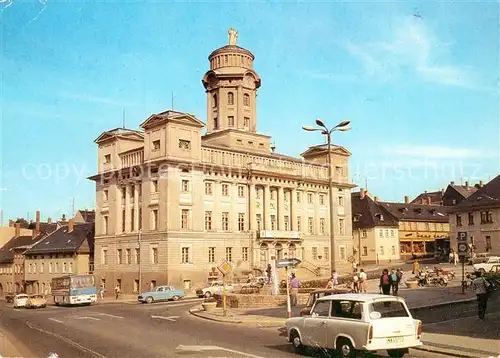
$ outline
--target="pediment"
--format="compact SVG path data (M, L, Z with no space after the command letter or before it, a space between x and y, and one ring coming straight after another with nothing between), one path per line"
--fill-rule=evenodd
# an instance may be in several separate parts
M301 156L305 158L319 156L327 153L327 145L321 145L317 146L312 146L308 148L305 152L301 153ZM335 154L343 156L351 156L352 153L350 152L345 148L341 146L330 146L330 153Z
M144 137L142 133L137 131L122 128L118 128L113 130L104 132L98 137L93 141L97 144L110 140L124 139L127 140L139 141L142 142Z
M205 124L199 120L193 115L186 113L178 112L169 110L161 113L152 115L142 123L141 123L140 127L145 129L154 127L165 124L169 122L176 122L182 124L193 126L200 128L204 127Z

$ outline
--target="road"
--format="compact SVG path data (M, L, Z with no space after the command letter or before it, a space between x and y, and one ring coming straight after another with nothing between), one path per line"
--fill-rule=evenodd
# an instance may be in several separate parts
M22 341L25 346L38 357L46 357L51 353L57 353L59 357L96 357L100 358L175 357L193 358L204 357L298 357L293 352L291 346L280 337L277 328L228 324L211 322L190 315L187 311L195 302L158 303L150 305L128 304L106 304L87 307L58 307L52 306L38 310L15 310L3 303L0 304L0 328L10 336ZM410 357L440 357L434 353L411 351ZM321 354L313 351L308 356L317 356Z

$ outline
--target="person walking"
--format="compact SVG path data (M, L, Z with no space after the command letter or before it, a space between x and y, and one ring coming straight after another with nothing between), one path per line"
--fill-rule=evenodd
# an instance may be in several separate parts
M356 293L360 292L359 291L359 278L358 273L356 268L355 270L354 268L352 277L353 285L353 291Z
M114 290L115 292L115 299L117 300L119 296L120 290L120 288L118 284L117 284Z
M300 286L300 282L296 277L295 273L292 273L290 281L291 293L290 292L291 305L296 307L297 303L298 291Z
M486 280L483 276L482 270L475 273L476 277L473 282L473 286L476 294L478 305L478 315L480 319L484 320L487 308L487 304L489 297L491 287L491 283Z
M338 280L339 278L339 276L337 272L335 271L337 270L333 270L332 274L332 278L333 286L335 286L339 284Z
M458 261L459 257L457 253L457 252L454 251L453 254L453 260L454 266L457 266Z
M397 272L396 273L395 269L391 269L391 273L390 278L392 290L393 295L396 296L398 295L399 279Z
M384 295L390 295L391 286L392 286L391 278L387 269L384 269L380 278L379 289Z
M360 268L359 279L359 289L361 293L367 293L367 275L362 268L361 270Z
M100 300L101 299L105 298L104 297L104 287L105 286L101 285L99 291Z

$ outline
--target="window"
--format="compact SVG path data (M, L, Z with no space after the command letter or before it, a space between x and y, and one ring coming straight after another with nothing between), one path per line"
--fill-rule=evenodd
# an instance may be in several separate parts
M329 260L329 247L324 247L324 251L323 258L325 260Z
M370 313L375 311L380 313L382 318L389 318L406 317L410 317L406 309L402 303L398 301L379 301L370 304L369 309Z
M396 248L397 247L393 246L391 248L391 253L393 256L396 255Z
M213 122L215 131L216 130L218 129L218 118L216 117L214 117Z
M126 249L126 261L125 259L126 264L131 264L131 249Z
M182 247L181 250L181 263L185 264L189 263L189 247Z
M314 222L313 217L308 217L308 232L309 234L313 234L314 232Z
M227 99L229 100L227 101L228 105L233 105L234 103L234 96L233 92L228 92Z
M363 238L367 238L367 230L362 230L362 236Z
M139 264L140 262L140 252L139 248L135 248L135 264Z
M460 214L456 214L456 225L457 227L461 227L462 225L461 215Z
M190 150L191 148L191 142L188 140L179 139L179 143L178 145L180 149L186 150Z
M130 212L131 214L130 220L131 226L131 231L135 231L134 222L134 218L135 212L133 208L132 208Z
M182 192L188 192L189 190L189 181L187 180L182 180L181 184L181 188Z
M301 202L301 192L296 192L296 202L299 203Z
M182 209L181 212L181 229L186 230L189 228L189 210L187 209Z
M221 219L222 217L222 230L225 231L229 231L229 213L227 212L222 212Z
M125 232L126 230L126 213L125 209L123 210L122 211L122 232Z
M247 262L248 260L248 247L242 247L242 260L243 262Z
M339 248L339 252L341 260L345 260L346 258L346 250L345 246L340 246Z
M311 204L313 203L313 195L310 193L308 193L307 196L308 203Z
M317 302L312 313L314 316L323 317L327 317L329 316L330 308L330 301L326 300L327 301L317 301Z
M320 234L324 235L325 233L325 218L320 218Z
M491 236L485 236L485 250L488 252L492 249Z
M71 273L73 272L73 264L71 261L69 264L68 272ZM43 269L43 266L42 267Z
M468 225L474 225L474 213L470 212L469 214L468 212Z
M229 196L229 185L227 184L222 184L221 189L222 187L222 195L225 196Z
M271 230L276 230L276 215L272 215L270 216L271 226Z
M391 229L390 232L390 236L393 237L395 236L395 233L393 229Z
M262 215L260 214L256 214L256 218L257 230L260 231L262 227Z
M319 201L320 205L325 205L325 196L322 194L320 194L319 197Z
M232 262L232 247L226 247L225 252L226 259L228 262Z
M316 247L312 247L312 256L313 260L317 260L318 258L318 248Z
M491 211L482 211L480 212L481 218L481 224L493 223L493 216Z
M250 98L249 94L246 94L246 92L243 96L243 102L244 106L250 106Z
M338 199L338 205L342 207L344 206L344 198L343 196L339 196Z
M297 216L297 229L296 227L297 231L299 231L300 233L301 229L301 217L299 216Z
M152 247L151 250L151 260L153 264L158 264L158 248L156 247Z
M343 219L339 219L339 231L340 235L345 235L345 220Z
M104 163L106 164L110 164L111 162L111 156L110 154L106 154L104 157Z
M154 140L153 143L153 150L159 150L160 148L160 140Z
M234 127L234 116L228 116L228 127Z
M284 216L284 229L285 231L289 231L290 229L289 216Z
M210 263L214 263L215 261L215 247L209 247L208 250L208 262Z
M388 238L389 236L389 231L387 228L385 231L385 237Z
M106 234L107 236L109 229L109 218L106 214L104 217L103 215L103 222L104 230L104 234Z
M244 188L245 190L244 186L238 186L238 197L242 198L245 197L244 192Z
M380 246L380 255L385 255L384 248L384 246Z
M205 182L205 195L213 195L213 183L209 182Z
M362 252L363 256L367 256L368 254L368 250L367 246L363 246L363 254Z
M122 249L118 249L117 252L117 262L119 265L123 264L122 259L123 258L122 253Z
M44 263L41 263L40 266L40 273L44 273Z
M109 197L109 191L106 189L104 189L103 192L103 199L106 203L108 201Z
M108 265L108 254L107 256L108 250L104 248L102 250L102 264L104 265ZM50 268L52 265L50 264L49 268L49 273L51 270L51 268Z
M212 229L212 211L206 211L205 214L205 230L207 231L211 231Z
M151 181L152 187L152 193L158 193L158 180L153 180Z
M67 272L67 263L65 262L63 262L62 272L65 273ZM36 272L36 265L35 263L34 268L35 274Z
M245 214L243 213L239 213L238 216L238 231L244 231L245 229Z
M244 122L243 124L244 128L249 128L250 124L250 118L248 117L244 117Z
M158 209L154 209L153 211L152 209L152 228L153 230L157 230L158 228L159 219L158 214Z
M332 301L332 305L331 316L336 317L344 318L361 320L362 316L362 303L354 301L342 301L336 300Z

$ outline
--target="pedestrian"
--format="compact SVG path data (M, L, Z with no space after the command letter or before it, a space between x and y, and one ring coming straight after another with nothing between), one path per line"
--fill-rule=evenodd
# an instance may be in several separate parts
M454 266L457 266L459 256L458 258L458 256L456 252L454 250L453 255L453 260Z
M339 284L338 280L339 276L337 272L335 271L337 270L333 270L332 274L332 278L333 286L335 286Z
M487 304L491 290L491 283L486 280L483 276L482 270L475 273L476 277L473 282L473 286L475 291L478 303L478 314L479 318L483 320L485 316L487 308Z
M120 290L120 288L118 284L117 284L115 288L115 299L117 300L119 296Z
M380 292L384 294L385 295L390 295L391 285L392 285L391 278L387 269L384 269L380 278L379 288Z
M367 275L362 268L361 270L360 268L359 279L359 289L361 293L367 293Z
M290 282L291 291L290 295L291 303L292 306L296 306L297 304L298 291L300 286L300 282L296 277L295 273L292 273L291 279Z
M391 270L391 274L390 278L392 290L394 296L397 296L398 292L399 280L398 274L396 272L394 268L392 269Z
M359 291L359 279L357 269L355 269L354 268L352 277L353 283L353 291L356 293L360 292Z
M267 283L270 284L271 284L271 277L272 269L271 264L268 264L266 269L267 279Z
M99 291L100 300L101 299L105 298L104 297L104 287L105 286L101 285Z
M417 274L419 271L419 264L418 260L415 260L413 263L413 269L412 273L415 274Z

